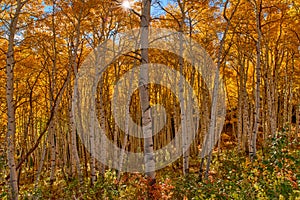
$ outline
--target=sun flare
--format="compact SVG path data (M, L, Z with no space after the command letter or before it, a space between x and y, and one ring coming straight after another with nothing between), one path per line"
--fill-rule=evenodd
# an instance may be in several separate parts
M131 4L128 0L124 0L122 3L122 7L125 9L131 9Z

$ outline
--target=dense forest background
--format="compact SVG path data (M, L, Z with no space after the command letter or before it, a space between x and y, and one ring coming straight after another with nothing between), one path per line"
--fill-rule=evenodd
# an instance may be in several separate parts
M300 63L300 2L296 0L177 0L165 1L155 0L131 1L101 0L0 0L0 170L0 199L193 199L297 199L300 195ZM117 41L119 33L147 26L165 28L180 32L202 46L215 63L216 70L222 79L226 93L226 114L221 135L212 149L207 148L208 135L214 131L214 96L203 78L194 67L180 56L160 49L138 50L119 57L105 70L98 84L96 97L97 117L111 142L120 148L132 152L144 152L149 141L127 135L134 129L122 130L115 121L112 109L112 99L114 95L114 84L128 71L139 64L158 63L166 65L179 72L191 86L199 104L199 123L195 139L187 149L183 148L183 156L164 168L150 173L129 173L124 169L115 170L109 165L105 165L97 160L83 144L72 109L75 79L85 59L97 46L108 40ZM155 84L150 84L143 89L135 90L131 97L128 114L136 124L143 124L146 113L145 107L160 104L148 115L156 118L159 123L152 124L152 131L159 133L151 138L153 152L167 145L176 135L180 127L184 135L189 125L181 123L183 118L181 99L176 97L169 88ZM157 114L164 106L165 116ZM105 150L101 156L107 156Z

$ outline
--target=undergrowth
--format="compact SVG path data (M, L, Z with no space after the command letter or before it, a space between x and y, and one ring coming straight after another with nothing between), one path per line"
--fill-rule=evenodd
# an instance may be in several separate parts
M82 184L77 180L68 181L64 180L56 181L51 187L46 179L42 181L35 190L33 185L24 185L20 187L21 195L21 199L124 199L128 200L133 199L206 199L300 199L300 157L299 144L294 141L289 141L285 133L278 133L275 137L269 139L262 151L258 151L256 158L252 163L248 157L239 155L236 150L228 150L224 151L218 156L213 156L211 168L208 179L199 182L198 173L191 173L187 176L183 177L178 169L176 172L171 166L165 168L157 172L157 182L153 187L148 186L148 181L142 174L134 173L124 173L118 182L116 172L112 170L108 170L103 176L99 176L93 187L87 178ZM2 190L1 199L7 199L7 192ZM193 162L200 162L198 159Z

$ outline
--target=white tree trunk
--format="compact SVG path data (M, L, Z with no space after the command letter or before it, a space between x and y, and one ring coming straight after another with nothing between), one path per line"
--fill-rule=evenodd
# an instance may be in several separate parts
M17 28L18 21L21 10L24 5L25 5L26 1L22 2L18 0L16 10L13 16L9 25L9 34L7 54L6 61L6 90L7 112L7 132L6 136L8 151L7 149L7 154L8 164L10 171L11 199L15 200L18 199L18 185L17 181L18 179L16 170L15 157L14 159L15 153L14 138L16 131L15 112L14 91L14 67L15 63L14 54L14 40Z
M155 162L153 150L153 141L152 137L153 133L152 126L152 120L148 85L145 84L148 83L149 77L148 71L148 67L143 67L140 72L140 77L139 84L140 88L139 91L141 104L142 114L142 129L144 137L144 154L145 166L146 174L150 180L150 185L155 184ZM142 3L141 27L141 36L140 40L141 44L141 64L147 65L149 62L148 48L149 44L149 38L148 40L149 32L150 18L151 0L143 0Z
M80 43L80 39L81 35L80 32L81 26L82 10L82 6L79 11L79 17L77 18L77 22L75 28L75 34L76 32L75 41L75 45L72 40L72 42L71 53L69 62L69 74L68 81L70 85L70 91L71 105L69 111L70 128L71 140L71 155L72 161L71 159L72 169L72 176L76 168L80 182L84 181L83 180L80 163L80 159L79 158L77 149L76 128L75 122L72 110L72 104L73 106L75 100L80 100L77 96L78 92L77 81L76 77L78 73L78 67L77 60L76 60ZM74 97L72 94L72 86L71 81L72 73L74 73L75 80L74 83L73 91ZM81 120L80 122L77 123L81 123Z

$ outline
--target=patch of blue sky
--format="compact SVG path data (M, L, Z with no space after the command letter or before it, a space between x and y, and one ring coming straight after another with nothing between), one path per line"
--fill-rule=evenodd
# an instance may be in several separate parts
M53 6L48 5L47 4L44 8L45 13L51 13L53 9Z
M51 13L53 10L53 6L52 5L48 5L44 3L46 2L42 1L42 5L44 6L44 12L47 13Z
M173 2L169 0L156 0L158 1L154 1L152 6L151 9L151 16L156 17L158 17L165 14L165 13L156 2L159 2L162 7L166 7L168 4L169 3Z

